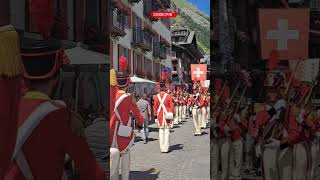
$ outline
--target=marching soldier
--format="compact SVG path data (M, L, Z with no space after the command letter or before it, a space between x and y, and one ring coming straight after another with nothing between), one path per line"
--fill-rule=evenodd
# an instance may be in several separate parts
M304 91L301 85L299 92L292 108L292 112L297 123L298 135L296 139L294 139L293 150L293 179L298 180L305 179L308 175L310 164L307 162L311 162L310 145L313 134L316 132L316 128L315 121L316 115L312 106L309 101L309 97L306 97L310 90L308 91ZM306 104L301 104L305 99Z
M159 136L160 150L162 153L166 153L169 151L170 141L170 123L173 119L173 113L174 107L171 94L166 93L166 83L167 82L164 81L160 82L160 92L156 95L154 95L154 115L157 120L159 129Z
M310 180L314 180L315 179L315 175L316 169L318 166L318 160L320 149L320 110L318 109L314 111L315 116L314 121L314 122L316 129L315 133L312 136L311 143L310 141L311 160L311 164L310 171L309 176L308 174Z
M179 105L178 94L176 90L173 96L174 108L174 119L173 124L175 125L179 124Z
M20 96L20 88L22 72L22 69L18 35L13 26L4 26L0 27L0 93L0 120L1 124L0 129L0 145L1 149L0 158L0 179L3 179L6 170L10 163L15 144L17 131L17 123L18 119L17 115Z
M181 88L178 92L178 112L179 110L178 117L178 121L180 125L182 121L182 109L183 101L182 92Z
M189 115L190 118L190 113L192 116L192 105L191 107L193 100L194 102L194 95L193 94L189 94L187 105L188 107L187 111Z
M187 115L186 109L187 111L187 103L186 94L185 90L182 94L182 99L181 97L182 101L182 119L186 119Z
M115 148L119 150L120 154L120 159L121 163L117 163L118 166L115 168L114 173L110 178L112 180L119 180L119 164L121 164L121 172L122 180L129 180L130 170L130 151L133 144L135 136L134 135L133 122L129 113L132 112L136 120L137 124L141 129L144 123L144 119L138 108L134 97L130 93L126 93L128 86L130 82L130 78L126 71L126 59L122 58L120 61L120 70L117 75L117 85L119 90L117 91L115 99L115 105L113 113L111 114L110 125L110 140L111 148Z
M204 90L200 91L202 92L200 98L203 104L203 107L201 109L201 128L205 129L207 126L207 106L208 104L206 95Z
M61 179L63 173L64 167L65 154L68 154L75 162L80 171L80 175L81 179L106 179L105 173L102 167L96 162L95 158L84 139L73 133L71 125L73 115L67 108L64 102L50 99L54 94L58 84L60 70L63 64L68 62L64 54L59 41L51 40L44 41L24 40L21 46L22 59L24 72L24 76L28 89L26 93L22 98L19 105L18 118L18 135L15 150L13 156L14 161L6 176L5 180L12 180L55 179ZM44 167L44 159L47 162Z

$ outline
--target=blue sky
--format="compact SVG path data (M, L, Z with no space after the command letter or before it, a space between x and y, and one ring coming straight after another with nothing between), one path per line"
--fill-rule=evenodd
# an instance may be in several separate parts
M197 7L208 15L210 15L210 0L186 0L189 2L197 6Z

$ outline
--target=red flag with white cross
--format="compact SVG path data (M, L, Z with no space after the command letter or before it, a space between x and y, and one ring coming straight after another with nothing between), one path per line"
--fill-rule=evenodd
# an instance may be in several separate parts
M261 55L262 59L267 59L270 57L270 53L275 49L279 54L279 60L292 60L301 58L306 60L308 57L309 29L310 9L303 9L293 8L291 9L259 9L259 25L260 43Z
M199 81L203 81L207 80L207 65L205 64L191 64L191 79L194 80Z

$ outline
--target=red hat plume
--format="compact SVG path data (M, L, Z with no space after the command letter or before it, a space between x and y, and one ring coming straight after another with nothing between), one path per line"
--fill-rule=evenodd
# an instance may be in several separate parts
M278 51L274 50L272 50L271 54L270 52L270 57L268 61L268 66L269 70L275 70L278 68L279 58L278 60L279 56L279 55Z
M127 72L127 67L128 69L127 64L127 58L123 56L121 56L119 60L119 70L124 73Z
M162 70L161 76L161 78L164 82L167 78L167 72L163 71Z

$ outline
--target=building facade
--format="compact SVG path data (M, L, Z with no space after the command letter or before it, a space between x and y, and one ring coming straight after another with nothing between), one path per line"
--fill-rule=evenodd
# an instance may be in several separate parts
M171 5L169 0L163 1L157 0L153 1L147 0L112 0L111 3L110 16L111 20L111 39L110 43L111 57L111 64L115 70L119 70L119 58L122 56L126 57L128 61L128 69L131 75L135 75L141 78L150 80L159 81L163 67L167 67L169 70L169 76L172 67L171 58L171 42L170 19L154 19L150 17L151 11L157 11L170 9Z
M190 84L192 83L191 76L190 64L200 64L200 59L204 57L203 56L197 46L196 37L195 31L191 31L187 29L176 29L172 31L172 39L171 37L172 43L172 76L173 84L175 85L179 85Z
M109 80L107 76L109 70L109 45L108 41L109 33L109 21L108 17L109 9L109 0L53 0L53 11L54 23L51 32L51 38L60 39L66 52L80 44L85 44L82 46L86 54L95 54L94 58L91 56L86 57L76 63L74 59L70 59L71 64L62 72L58 94L55 96L64 100L71 108L75 110L92 107L96 111L109 106L106 104L108 91L103 91L107 85ZM11 24L16 28L21 38L25 40L37 40L42 39L41 35L34 27L30 10L29 0L5 0L1 2L0 11L0 25ZM79 83L77 88L75 85L75 81L78 77ZM100 57L101 62L97 63L97 57ZM79 92L77 97L75 92ZM75 54L79 54L78 50Z

